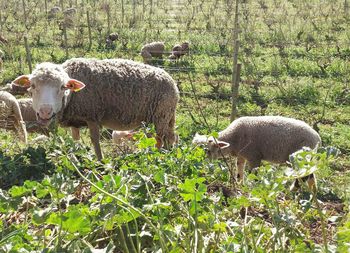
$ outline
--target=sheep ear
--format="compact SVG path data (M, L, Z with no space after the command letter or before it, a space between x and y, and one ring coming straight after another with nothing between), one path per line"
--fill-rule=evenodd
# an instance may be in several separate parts
M226 142L222 141L218 141L216 145L221 149L224 149L230 146L230 144Z
M85 87L85 84L75 79L70 79L65 85L66 88L70 89L70 90L75 92L79 91Z
M30 76L28 75L22 75L18 77L17 77L12 83L17 86L29 88L31 84L30 80Z

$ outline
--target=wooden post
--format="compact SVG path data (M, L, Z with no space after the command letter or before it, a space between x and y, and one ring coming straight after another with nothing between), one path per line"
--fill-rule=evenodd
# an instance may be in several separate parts
M89 10L87 10L87 20L88 30L89 42L88 49L90 52L92 45L92 39L91 30L91 26L89 14Z
M32 71L32 64L30 50L28 42L27 35L26 36L25 34L24 39L26 54L26 58L28 65L30 74Z
M24 22L25 27L27 28L27 16L25 2L26 1L22 0L22 6L23 10Z
M107 34L110 34L111 29L109 28L111 27L110 22L111 18L110 17L110 7L109 2L106 6L107 18Z
M63 26L63 32L64 40L65 56L67 60L69 56L68 47L68 40L66 26L66 22L64 21L62 22Z
M125 13L124 6L124 0L121 0L121 8L122 14L121 12L122 18L121 16L122 22L122 28L124 28L124 11Z
M136 19L136 0L133 0L132 3L133 6L131 7L133 8L132 13L132 27L136 26L135 25Z
M237 76L238 72L238 60L239 42L238 38L239 30L239 23L238 14L239 16L238 10L239 4L239 0L236 0L235 10L234 31L233 38L234 36L234 46L233 59L232 80L231 93L232 91L232 107L231 111L230 120L232 121L236 118L238 113L237 109L237 105L239 86L239 76Z
M48 21L48 11L47 4L47 0L44 1L45 15L45 16Z

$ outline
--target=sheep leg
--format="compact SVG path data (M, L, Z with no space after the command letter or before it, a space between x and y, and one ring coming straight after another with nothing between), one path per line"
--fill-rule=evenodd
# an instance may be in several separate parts
M87 124L89 129L91 141L94 147L95 153L97 157L98 160L102 160L103 156L102 155L101 149L99 141L100 137L99 129L99 125L97 122L87 121Z
M79 128L71 127L71 132L73 140L78 141L80 138L80 133Z
M156 130L157 136L156 138L157 142L156 146L159 148L163 146L167 149L170 149L174 144L174 143L178 142L178 137L175 133L175 113L171 114L171 118L167 120L166 117L163 118L158 121L160 122L155 123Z
M261 161L260 159L256 159L254 160L248 160L248 167L250 172L254 172L256 171L256 167L257 168L261 165Z
M237 177L238 181L242 181L243 183L244 171L245 159L242 157L238 156L237 159L237 163L236 161L237 165L238 171Z

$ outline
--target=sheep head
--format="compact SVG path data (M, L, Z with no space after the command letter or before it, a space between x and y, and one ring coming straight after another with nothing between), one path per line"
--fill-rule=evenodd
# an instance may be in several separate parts
M75 79L71 79L61 66L53 63L40 63L32 73L33 74L20 76L13 81L13 85L16 85L29 88L28 89L29 94L31 94L33 101L33 108L37 114L37 118L39 123L46 126L49 125L52 120L55 116L63 107L63 98L69 96L72 92L76 92L84 88L85 84Z
M196 133L194 138L192 142L194 144L205 144L206 147L204 148L209 159L217 159L221 157L225 154L225 152L230 145L229 143L222 141L220 141L213 137L212 136L208 137L207 136Z

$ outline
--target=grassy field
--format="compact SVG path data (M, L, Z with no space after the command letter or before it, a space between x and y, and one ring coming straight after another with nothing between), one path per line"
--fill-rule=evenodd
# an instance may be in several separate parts
M195 133L216 134L230 123L235 1L229 0L168 0L42 1L37 0L21 1L0 1L0 35L9 42L0 42L0 48L4 53L0 82L2 86L19 76L30 72L23 38L27 37L32 65L45 61L60 63L71 57L122 58L143 61L139 53L143 44L153 41L164 41L169 54L173 45L186 41L190 42L190 53L177 61L169 61L166 54L162 59L155 59L152 64L167 70L178 83L181 97L177 110L176 130L180 137L179 145L170 151L154 149L155 139L147 137L146 133L154 133L154 126L145 126L135 137L134 145L113 145L107 131L103 133L102 147L105 158L102 162L97 161L91 145L87 129L82 129L82 141L73 142L68 129L57 127L47 141L40 143L30 142L38 135L30 134L28 146L20 143L13 132L0 131L0 252L350 252L350 246L350 140L350 3L346 0L323 1L319 0L280 0L239 1L239 61L242 65L238 105L238 116L255 115L281 115L304 120L319 132L324 146L317 151L304 150L294 155L291 163L284 165L263 164L256 174L246 172L246 183L236 184L230 174L235 168L235 158L209 162L202 147L192 145L191 141ZM305 186L300 192L291 192L290 187L295 178L308 174L315 170L318 181L318 191L312 194ZM64 15L60 13L49 19L47 13L54 6L76 8L76 14L68 19L66 30L62 29ZM118 32L119 40L109 47L104 40L110 32ZM89 13L91 37L90 42L87 13Z

